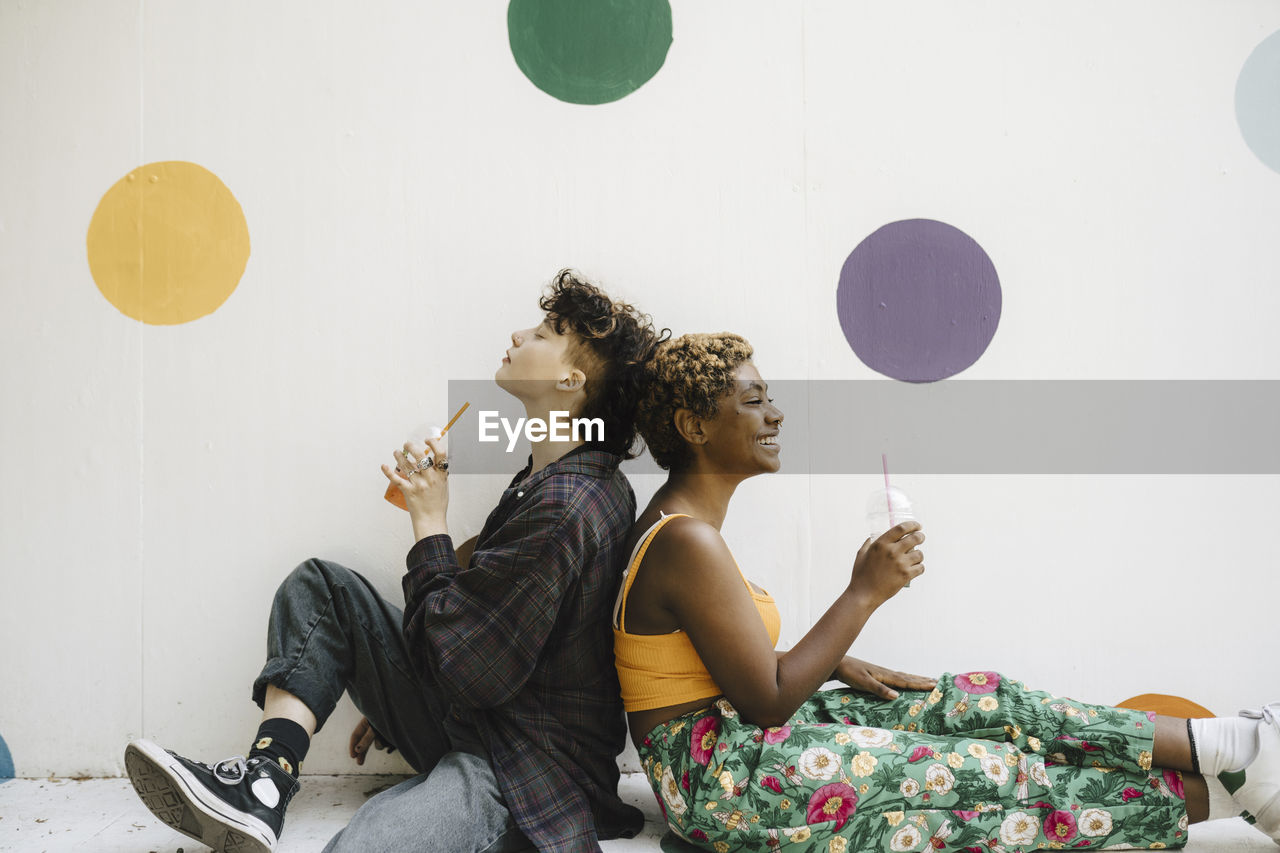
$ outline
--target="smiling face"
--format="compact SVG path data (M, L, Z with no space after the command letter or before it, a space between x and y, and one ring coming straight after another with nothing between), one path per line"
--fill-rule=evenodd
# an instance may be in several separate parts
M740 474L747 476L780 470L780 428L784 415L767 396L767 385L752 362L746 361L734 370L734 387L721 399L715 418L702 421L702 430L706 441L698 448L705 468L719 472Z
M559 334L545 318L540 324L532 328L515 331L511 336L511 346L505 353L494 377L499 386L528 405L542 401L547 407L576 411L580 409L584 374L570 362L570 350L573 342L572 333ZM576 377L576 389L563 387L565 382L573 383Z

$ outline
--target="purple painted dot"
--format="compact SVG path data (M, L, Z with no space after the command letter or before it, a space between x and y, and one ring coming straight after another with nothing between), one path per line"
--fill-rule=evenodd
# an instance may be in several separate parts
M837 313L845 337L858 358L870 368L891 378L911 382L932 382L955 375L975 363L993 339L1000 318L1002 294L995 268L985 251L970 236L948 224L925 218L888 223L867 237L850 254L842 267L837 290Z

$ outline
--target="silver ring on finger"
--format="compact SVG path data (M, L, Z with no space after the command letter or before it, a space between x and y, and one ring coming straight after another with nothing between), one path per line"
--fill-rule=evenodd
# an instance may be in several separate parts
M415 472L420 472L428 469L434 467L434 461L432 457L425 457L416 464Z

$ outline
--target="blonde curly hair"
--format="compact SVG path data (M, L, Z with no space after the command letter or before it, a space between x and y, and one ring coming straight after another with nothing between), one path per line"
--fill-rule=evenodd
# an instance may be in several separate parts
M689 461L690 450L674 425L674 413L684 407L703 419L714 417L724 396L734 388L734 371L753 356L753 348L742 336L722 331L718 334L692 333L661 343L645 366L645 382L637 419L639 431L657 464L664 469L680 467Z

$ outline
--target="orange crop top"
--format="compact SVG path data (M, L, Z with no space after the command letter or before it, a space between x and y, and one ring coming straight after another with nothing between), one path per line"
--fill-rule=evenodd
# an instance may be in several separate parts
M638 543L626 570L614 613L615 660L625 709L629 712L648 710L720 695L723 691L718 687L701 660L687 634L681 630L659 635L630 634L625 631L626 600L638 567L658 530L670 520L685 514L663 515L646 533ZM756 593L744 576L742 576L774 646L779 642L780 615L773 598L766 593Z

